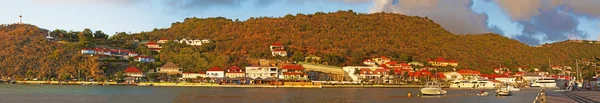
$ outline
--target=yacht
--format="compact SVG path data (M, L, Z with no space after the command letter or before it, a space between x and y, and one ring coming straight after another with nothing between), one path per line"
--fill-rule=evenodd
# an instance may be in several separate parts
M485 80L475 80L473 81L455 81L451 82L450 87L451 88L469 89L492 89L496 88L496 84L494 82Z
M443 90L440 85L439 83L435 82L429 82L424 86L425 87L420 89L421 94L426 95L442 95L446 94L447 91Z
M531 84L531 87L537 87L552 88L556 88L557 86L556 80L555 79L546 77L547 78L542 78L535 81Z
M491 81L483 80L479 80L476 85L475 88L482 89L492 89L496 88L496 83L495 83Z

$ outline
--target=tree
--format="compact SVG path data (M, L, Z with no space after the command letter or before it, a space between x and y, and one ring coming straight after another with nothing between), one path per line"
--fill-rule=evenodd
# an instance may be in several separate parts
M26 74L27 76L27 78L32 78L33 76L34 75L32 70L27 70Z
M303 55L299 52L294 52L293 56L292 57L294 61L299 61L297 62L304 61L305 58L304 55Z
M121 71L117 72L115 75L115 79L120 80L125 80L123 79L127 76Z
M104 33L100 30L96 30L98 31L95 31L93 35L95 37L93 38L98 38L107 39L108 37L108 35Z

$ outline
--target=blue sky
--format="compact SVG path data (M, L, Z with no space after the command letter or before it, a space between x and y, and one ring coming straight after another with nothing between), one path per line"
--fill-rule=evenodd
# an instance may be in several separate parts
M505 36L531 45L535 45L569 39L584 39L597 40L600 34L599 9L600 2L592 0L568 0L557 2L549 2L549 0L528 0L507 2L503 0L0 0L0 3L9 5L0 6L0 24L9 24L17 22L18 15L23 15L24 22L48 29L61 29L78 31L88 28L95 30L101 30L109 34L121 31L132 32L150 31L155 28L167 28L174 22L181 21L187 17L198 17L202 18L222 16L227 18L245 20L251 17L269 16L276 17L298 13L311 14L315 12L332 12L351 9L359 13L386 12L391 12L409 15L427 16L440 24L451 32L458 34L495 32Z

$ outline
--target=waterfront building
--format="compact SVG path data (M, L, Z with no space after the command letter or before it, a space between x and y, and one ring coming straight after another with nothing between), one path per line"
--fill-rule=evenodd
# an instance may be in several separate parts
M300 65L288 64L282 67L279 74L279 79L288 80L307 80L309 79L307 74L305 72L305 68Z
M126 78L126 82L129 83L135 83L135 82L140 80L144 75L142 71L141 71L136 67L132 66L130 67L129 67L122 72L126 73L124 74L128 76L128 78Z
M224 73L223 69L221 69L217 66L215 66L211 68L206 71L207 77L214 78L223 78L225 77L225 73Z
M245 67L245 76L253 79L260 78L278 78L278 73L279 69L278 67L264 66L248 66L250 67Z
M198 79L196 78L200 77L202 78L207 77L207 73L203 71L198 71L200 72L189 72L183 73L182 78L187 79Z
M227 70L225 74L226 76L227 77L232 78L245 77L245 74L243 70L237 66L233 66Z
M157 68L156 72L159 73L165 73L170 75L173 74L182 74L183 69L179 67L173 63L171 62L167 62L166 64L159 68Z
M481 73L478 71L474 70L460 70L456 72L458 73L462 76L462 80L476 80L480 78L481 76L480 77Z
M392 69L386 69L383 67L365 66L345 66L347 67L343 67L343 70L347 72L349 77L353 80L351 81L361 81L365 79L370 80L377 79L381 77L382 76L388 76L388 72ZM403 72L407 72L409 71L404 71L401 69L394 69L395 73L399 74Z

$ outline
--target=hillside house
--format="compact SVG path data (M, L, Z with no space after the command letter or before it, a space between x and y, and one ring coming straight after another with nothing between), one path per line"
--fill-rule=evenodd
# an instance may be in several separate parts
M83 48L81 51L82 54L96 54L96 52L92 49L87 48Z
M157 43L162 44L167 43L169 40L166 38L160 38L157 42Z
M379 65L382 65L386 63L391 61L391 59L385 56L382 56L378 58L373 58L373 61Z
M135 56L134 59L134 61L145 63L148 63L155 62L154 58L149 56Z
M429 64L431 64L433 66L451 66L456 67L458 66L458 62L455 60L447 60L443 58L440 57L434 60L428 59L427 59Z
M153 41L149 41L151 42L146 43L146 45L148 48L149 49L153 51L155 51L160 52L160 51L162 48L159 44Z
M376 66L376 62L371 59L367 59L362 62L366 65L372 66Z
M424 64L420 62L416 61L412 61L412 62L407 63L412 66L424 66Z
M282 49L276 49L272 51L272 56L287 56L287 51Z

